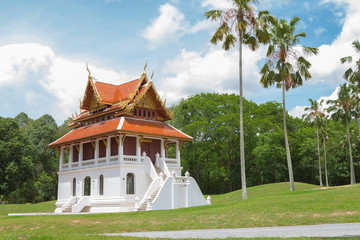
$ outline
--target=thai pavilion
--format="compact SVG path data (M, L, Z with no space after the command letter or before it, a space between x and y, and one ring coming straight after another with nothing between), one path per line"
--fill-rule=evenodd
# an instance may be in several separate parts
M202 205L208 204L195 180L186 171L185 176L181 176L180 150L183 143L193 139L165 122L172 118L157 92L151 79L149 80L144 70L143 74L139 78L120 85L114 85L93 80L89 70L88 80L83 99L80 103L80 114L75 116L69 126L72 130L48 146L58 149L60 154L58 178L58 197L55 213L78 212L114 212L148 210L170 209ZM168 157L167 150L170 145L176 150L172 159Z

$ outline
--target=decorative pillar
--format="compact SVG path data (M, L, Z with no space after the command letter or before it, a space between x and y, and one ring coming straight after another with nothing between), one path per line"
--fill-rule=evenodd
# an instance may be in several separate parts
M123 162L123 137L125 136L121 135L119 137L118 152L118 160L119 162Z
M94 155L95 161L95 165L98 165L99 151L99 139L96 139L95 142L95 148Z
M73 145L70 145L69 150L69 169L73 168L72 167L73 159Z
M176 159L179 166L180 166L180 150L179 141L176 141Z
M171 175L173 179L172 184L172 206L171 206L173 210L175 207L175 190L176 178L176 174L174 170L173 172L172 170Z
M107 144L106 145L106 162L108 165L110 161L111 149L111 141L110 137L107 137L106 140Z
M79 158L78 156L79 162L79 166L81 166L83 161L83 143L80 143L79 150Z
M185 191L186 191L185 195L185 199L186 207L189 207L189 177L190 175L188 171L187 170L185 174L186 180L186 182L185 189L186 187Z
M60 151L59 166L59 170L61 173L62 169L62 164L64 163L64 159L63 152L64 151L63 147L60 147Z
M161 159L162 157L165 162L165 152L164 139L161 139Z
M139 136L136 136L136 151L137 161L140 162L141 162L141 149Z

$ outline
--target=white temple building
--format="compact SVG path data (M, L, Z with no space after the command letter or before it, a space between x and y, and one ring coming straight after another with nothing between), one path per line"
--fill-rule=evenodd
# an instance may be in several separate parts
M172 118L158 94L151 79L149 80L145 72L138 79L119 85L108 84L93 80L89 71L88 81L83 99L80 104L80 114L74 117L69 126L72 130L48 146L58 149L60 157L58 177L58 198L56 204L56 213L72 212L116 212L150 210L171 209L203 205L208 204L195 180L187 173L181 177L181 168L180 150L183 143L193 139L165 122ZM172 145L176 153L173 158L169 158L167 150Z

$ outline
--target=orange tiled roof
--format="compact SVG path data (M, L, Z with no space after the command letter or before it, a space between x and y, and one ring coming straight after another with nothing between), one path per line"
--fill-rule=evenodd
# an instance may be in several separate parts
M82 140L94 138L94 137L108 134L109 133L116 131L120 121L120 118L117 118L110 120L78 128L72 130L62 137L49 145L49 147L62 145L73 142L79 142Z
M121 132L126 132L140 134L155 136L169 137L181 139L187 141L191 141L193 138L183 133L179 130L167 124L167 123L155 121L145 120L133 118L124 118L124 121L121 127Z
M95 86L98 93L101 99L101 101L109 103L114 103L128 99L129 95L130 94L134 92L139 83L139 79L134 80L120 85L116 85L100 82L95 82Z
M185 141L191 141L193 138L185 134L173 127L163 122L154 121L137 119L135 118L121 117L122 118L117 118L103 122L90 125L74 129L67 134L62 137L49 145L50 147L54 147L86 140L93 139L97 137L105 136L108 134L112 134L116 132L121 133L132 133L137 135L154 136L179 139Z

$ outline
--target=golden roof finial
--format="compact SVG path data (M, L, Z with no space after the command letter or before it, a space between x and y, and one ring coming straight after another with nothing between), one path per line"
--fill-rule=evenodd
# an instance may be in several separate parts
M152 74L150 78L150 80L151 82L154 75L154 71L153 69Z
M90 80L91 76L91 73L88 67L88 62L86 62L86 66L88 73L88 77Z
M147 57L146 59L146 63L144 67L143 73L145 73L147 65Z

